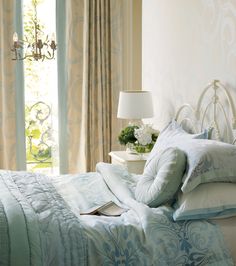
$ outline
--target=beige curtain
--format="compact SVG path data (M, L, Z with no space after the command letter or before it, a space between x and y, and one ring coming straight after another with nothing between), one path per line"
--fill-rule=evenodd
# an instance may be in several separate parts
M67 80L68 88L67 101L68 141L68 172L75 172L94 171L96 163L100 161L109 162L108 152L118 147L117 136L121 128L121 122L116 117L117 107L119 92L122 88L122 73L121 69L122 61L122 1L112 0L71 0L67 2L66 27L67 37L68 43L66 44L67 50L66 54L68 75Z
M10 50L10 46L12 42L13 24L14 0L2 0L0 3L0 130L0 169L17 169L16 146L16 120L15 97L15 70L14 63L11 59L12 55Z

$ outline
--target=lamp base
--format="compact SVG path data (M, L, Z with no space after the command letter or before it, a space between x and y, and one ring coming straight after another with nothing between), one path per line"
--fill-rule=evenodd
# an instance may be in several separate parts
M133 120L129 120L128 125L131 126L141 126L142 124L142 120L140 119L131 119Z

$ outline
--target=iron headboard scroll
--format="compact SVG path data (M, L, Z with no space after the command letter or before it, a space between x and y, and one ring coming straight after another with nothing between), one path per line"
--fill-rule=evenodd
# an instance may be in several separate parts
M179 108L176 114L175 119L181 123L187 122L191 124L191 127L195 133L203 130L203 129L208 127L213 129L214 137L215 139L228 142L232 142L233 138L233 144L236 144L236 138L234 137L236 128L236 110L233 99L227 88L218 80L213 80L210 84L205 87L200 96L197 102L196 109L189 104L185 104ZM226 132L226 139L222 137L225 136L222 132ZM187 112L188 114L184 116L184 112ZM210 94L211 98L207 97L208 94ZM224 123L222 124L222 118ZM224 104L221 103L224 101Z

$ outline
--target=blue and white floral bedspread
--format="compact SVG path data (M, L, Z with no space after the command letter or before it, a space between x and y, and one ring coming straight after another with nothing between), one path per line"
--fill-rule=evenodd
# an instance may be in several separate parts
M134 200L132 190L135 184L135 177L123 172L119 169L104 165L98 166L98 172L79 175L66 175L51 179L43 175L21 172L0 171L0 265L12 265L16 266L39 265L45 266L50 265L58 266L63 265L149 265L175 265L233 265L230 255L224 244L222 234L217 226L206 221L181 222L177 223L172 220L172 209L166 206L156 209L152 209ZM96 204L101 204L111 200L118 203L123 202L123 206L130 209L119 217L89 216L80 216L79 212ZM119 176L120 182L116 183Z

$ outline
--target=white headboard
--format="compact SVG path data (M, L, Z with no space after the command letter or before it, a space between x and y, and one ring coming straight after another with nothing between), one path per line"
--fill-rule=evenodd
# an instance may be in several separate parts
M205 87L197 101L196 108L193 107L189 104L185 104L180 107L177 112L175 118L178 122L189 129L193 132L196 133L201 131L205 128L212 128L212 134L213 138L218 140L223 141L230 143L236 143L236 111L233 99L228 89L218 80L215 80Z

